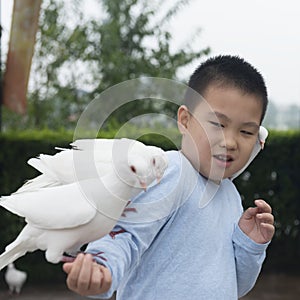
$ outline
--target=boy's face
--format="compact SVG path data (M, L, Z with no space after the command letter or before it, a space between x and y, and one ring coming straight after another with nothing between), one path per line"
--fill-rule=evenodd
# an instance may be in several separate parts
M178 111L178 123L179 129L182 135L182 151L196 169L205 177L217 182L224 178L229 178L244 166L248 160L258 137L258 134L262 112L262 105L257 96L250 94L246 94L234 87L210 85L203 96L206 101L200 101L194 112L190 113L185 106L181 106Z

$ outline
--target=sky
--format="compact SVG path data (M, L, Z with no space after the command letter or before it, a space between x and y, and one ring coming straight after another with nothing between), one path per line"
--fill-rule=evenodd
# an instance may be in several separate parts
M194 50L200 50L208 46L212 49L208 57L223 54L238 55L252 64L261 72L265 79L269 94L269 98L277 105L283 105L296 104L300 107L300 0L287 0L283 1L275 0L191 0L188 5L180 9L176 16L170 21L168 30L173 34L172 46L175 49L189 42ZM4 55L9 33L13 0L1 0L1 23L4 29L2 37L2 50ZM95 10L91 0L85 0L85 9L91 13ZM200 35L194 42L190 39L198 28L202 29ZM184 70L188 76L199 63L199 61Z

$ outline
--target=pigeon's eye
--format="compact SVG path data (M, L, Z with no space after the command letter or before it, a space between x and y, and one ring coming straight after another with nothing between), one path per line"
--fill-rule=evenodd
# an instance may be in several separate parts
M156 164L156 161L154 157L152 161L153 166L157 165Z
M130 168L133 173L136 173L136 169L133 165L131 166L130 167Z

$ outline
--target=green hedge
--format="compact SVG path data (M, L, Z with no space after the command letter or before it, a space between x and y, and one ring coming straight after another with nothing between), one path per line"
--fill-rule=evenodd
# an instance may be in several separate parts
M264 150L249 167L245 173L236 180L236 184L244 199L245 206L251 205L252 199L261 198L266 199L271 205L273 209L273 213L275 217L276 235L270 246L267 260L264 268L268 270L300 271L300 150L300 131L285 131L283 132L271 132Z
M252 205L254 199L259 198L265 199L272 205L276 221L276 235L269 248L265 269L270 271L275 270L287 271L300 269L300 190L299 186L300 180L300 132L271 132L265 149L241 176L236 179L236 184L244 200L245 207ZM54 154L56 146L67 147L74 137L68 132L57 132L44 131L40 132L27 132L0 134L0 195L6 195L15 191L27 179L34 177L39 173L25 163L28 159L41 153ZM32 282L64 281L64 275L60 265L52 265L45 261L43 252L37 251L21 258L16 262L17 266L28 271ZM0 208L0 253L4 250L5 245L12 241L24 225L24 220ZM161 147L166 150L175 149L179 142L179 138L173 130L167 131L166 135L140 133L134 135L147 144L153 144ZM101 133L101 137L115 137L115 131Z

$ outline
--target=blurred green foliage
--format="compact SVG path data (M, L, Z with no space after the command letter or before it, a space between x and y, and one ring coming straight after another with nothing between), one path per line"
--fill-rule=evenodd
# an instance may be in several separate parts
M244 200L245 206L249 206L253 204L253 199L261 198L267 201L271 204L275 218L276 232L275 237L270 246L265 267L268 271L274 269L299 271L300 267L300 171L300 131L271 131L265 149L254 161L242 175L236 179L236 184Z
M275 131L270 134L265 148L243 174L235 180L237 186L242 196L245 208L252 205L254 199L262 198L268 201L273 208L276 222L276 236L269 247L267 259L264 268L270 271L278 270L283 271L299 270L300 264L300 190L299 186L300 178L299 172L300 168L300 131L287 131L281 132ZM55 147L67 147L72 140L72 133L67 131L56 132L48 131L27 131L19 132L4 133L0 135L0 195L10 194L23 184L26 179L30 179L37 175L36 171L25 163L28 159L41 153L52 154L56 153ZM44 258L44 253L37 251L19 259L16 264L30 273L29 278L31 282L63 281L65 277L60 265L53 265L46 262ZM147 144L151 144L161 147L165 150L175 149L179 148L180 136L174 128L163 128L164 135L157 130L132 127L127 132L131 137L137 138ZM4 250L5 245L14 239L24 225L24 220L10 213L4 209L0 207L0 252ZM110 138L125 136L122 132L112 128L111 131L104 131L99 133L99 137Z
M176 16L180 9L188 4L190 0L162 1L127 0L119 1L95 0L94 5L95 11L102 12L95 16L89 15L84 7L84 1L43 0L41 10L40 19L30 77L27 114L21 117L16 115L5 108L3 110L3 130L14 129L19 130L31 128L38 129L48 128L55 130L62 128L73 130L84 108L89 103L105 90L117 84L134 78L147 77L160 77L179 80L178 72L184 67L209 53L210 49L206 47L193 51L190 45L199 35L199 28L195 28L195 32L191 32L187 43L176 49L171 49L172 37L169 24L170 19ZM132 112L140 114L155 110L153 102L145 102L137 104L132 102L112 114L121 123L131 117ZM164 109L171 109L167 102Z

